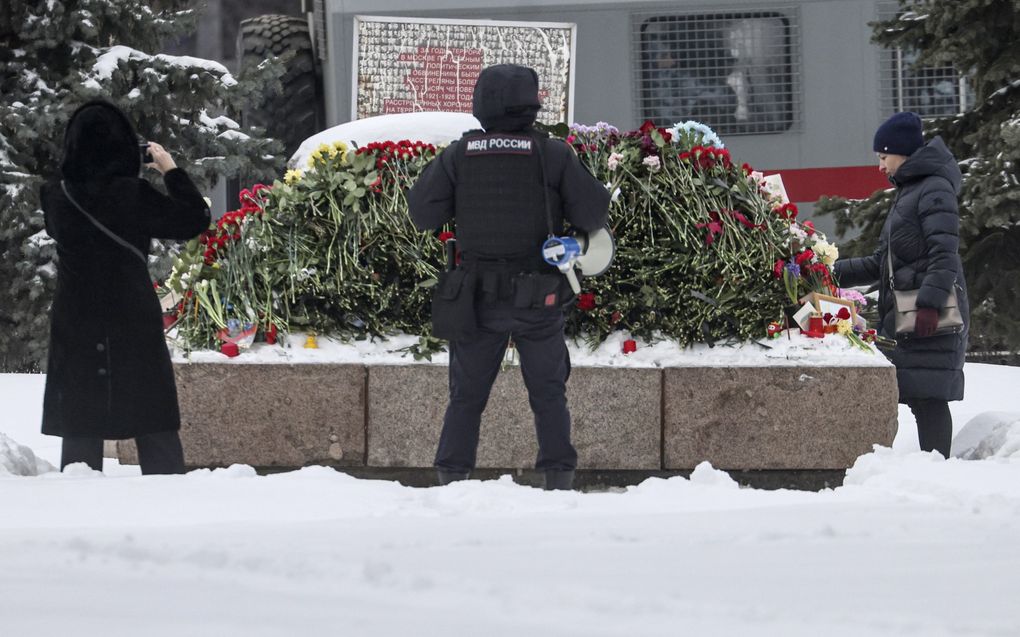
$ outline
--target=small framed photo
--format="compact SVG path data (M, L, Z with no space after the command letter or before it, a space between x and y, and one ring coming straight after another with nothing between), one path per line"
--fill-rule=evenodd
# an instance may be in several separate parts
M818 312L824 315L827 313L835 315L843 308L847 308L850 313L850 321L852 326L857 323L857 318L855 306L853 301L815 292L810 295L810 300Z

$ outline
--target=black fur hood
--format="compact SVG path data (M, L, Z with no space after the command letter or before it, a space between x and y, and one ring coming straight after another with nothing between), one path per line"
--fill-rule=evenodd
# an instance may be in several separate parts
M75 182L105 180L114 177L138 177L141 167L139 140L129 119L117 106L102 100L93 100L79 107L68 122L64 140L64 155L61 167L62 178Z
M484 68L479 76L473 92L472 113L487 132L508 132L522 130L532 125L541 106L538 93L539 79L537 73L532 69L524 66L509 64L501 64Z

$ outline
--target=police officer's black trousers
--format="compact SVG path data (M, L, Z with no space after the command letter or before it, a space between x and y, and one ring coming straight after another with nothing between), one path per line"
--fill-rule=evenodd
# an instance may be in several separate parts
M158 474L180 474L185 472L183 450L178 431L167 431L139 436L135 438L140 467L143 475ZM102 472L103 462L103 439L88 437L62 437L61 470L70 464L83 462L93 469Z
M570 441L570 417L565 397L566 382L570 372L569 357L564 340L562 312L558 310L522 309L503 304L489 305L481 304L477 308L479 330L475 337L450 343L449 373L450 397L434 465L443 472L466 473L475 467L481 415L486 405L492 385L499 371L509 338L512 337L519 355L521 369L533 413L539 448L536 466L539 470L573 470L576 466L577 454Z

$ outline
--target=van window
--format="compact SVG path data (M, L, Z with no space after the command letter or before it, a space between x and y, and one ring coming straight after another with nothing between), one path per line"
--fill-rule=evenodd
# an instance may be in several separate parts
M735 13L648 15L635 16L639 86L637 110L641 117L662 126L689 119L701 121L723 135L777 133L787 131L797 123L799 113L796 86L800 71L794 49L798 37L794 15L777 12L741 12Z
M917 52L901 49L893 49L886 54L887 58L883 96L884 117L902 111L914 111L924 118L947 116L962 112L973 105L973 94L966 79L961 80L960 75L950 66L916 66Z
M947 116L962 112L973 105L973 94L966 79L962 79L951 65L934 65L917 66L918 52L907 49L894 48L882 50L882 117L886 118L896 112L914 111L924 118ZM887 21L896 17L899 11L898 2L883 2L878 5L878 17L880 21Z

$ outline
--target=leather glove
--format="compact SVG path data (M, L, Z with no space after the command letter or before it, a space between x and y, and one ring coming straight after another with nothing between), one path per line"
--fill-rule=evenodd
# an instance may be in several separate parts
M938 323L938 310L934 308L924 307L918 307L915 323L915 336L920 338L929 337L935 333Z

